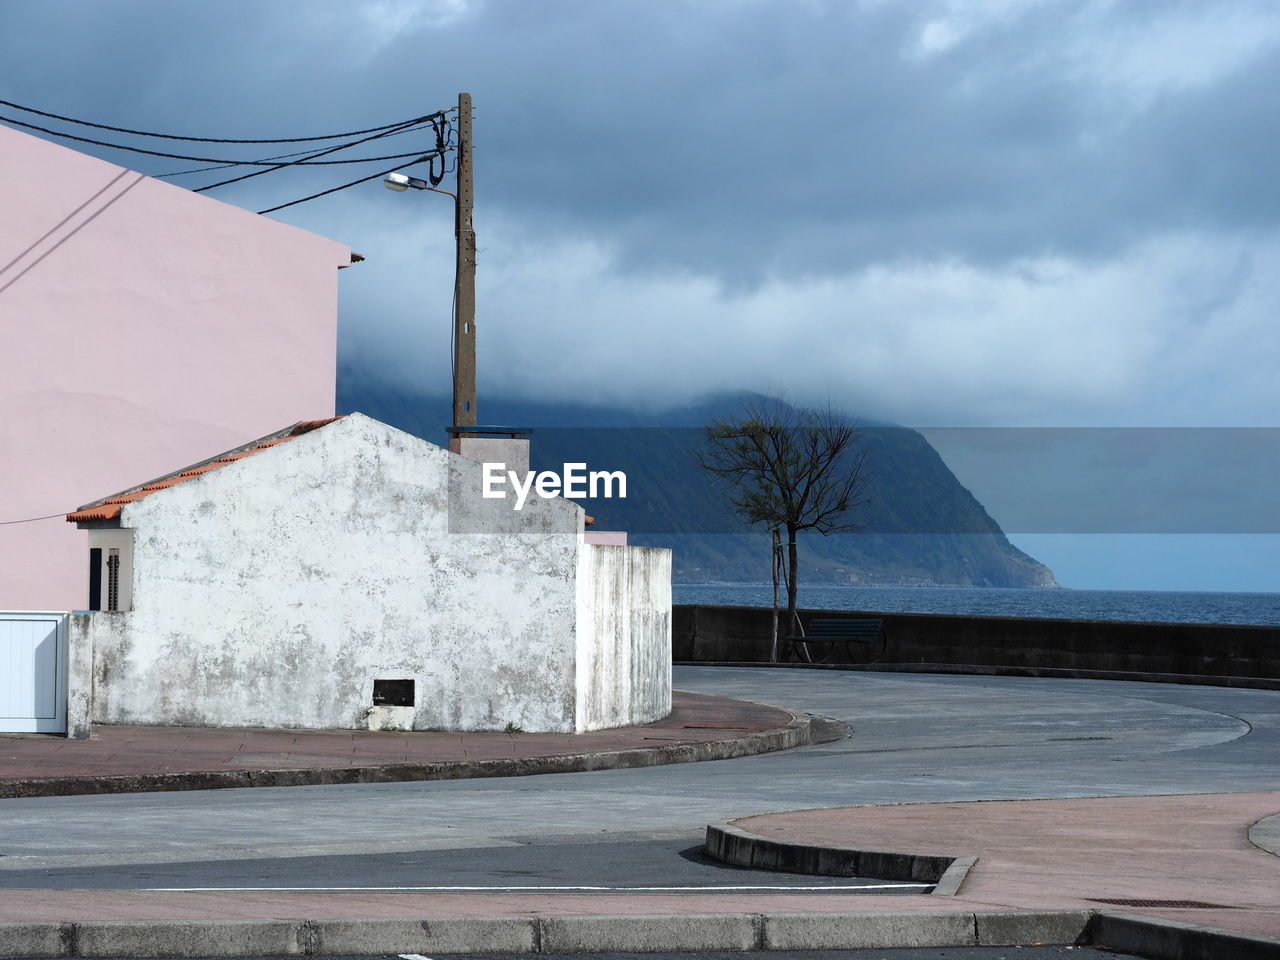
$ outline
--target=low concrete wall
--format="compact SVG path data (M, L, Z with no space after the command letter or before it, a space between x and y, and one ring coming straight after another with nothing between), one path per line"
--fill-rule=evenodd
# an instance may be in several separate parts
M815 616L882 617L888 641L878 663L854 665L871 669L1168 680L1250 686L1280 686L1280 627L1039 619L841 611L802 610L802 623ZM673 607L673 655L676 662L767 662L769 658L770 610L766 608L682 605Z

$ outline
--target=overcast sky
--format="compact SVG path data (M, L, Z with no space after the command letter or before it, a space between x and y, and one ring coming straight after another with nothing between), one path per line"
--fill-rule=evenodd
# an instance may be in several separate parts
M449 106L464 89L475 101L481 411L486 392L660 407L723 389L786 389L801 399L830 396L862 416L921 426L1280 426L1280 97L1280 5L1272 0L1039 0L777 0L505 0L223 0L219 3L44 1L0 4L0 98L105 123L206 136L287 137L371 126ZM369 260L343 273L342 354L400 382L447 393L452 214L444 198L386 192L376 182L276 214L281 219L347 242ZM212 194L256 210L351 178L348 168L271 175ZM191 165L95 150L105 157L154 175Z

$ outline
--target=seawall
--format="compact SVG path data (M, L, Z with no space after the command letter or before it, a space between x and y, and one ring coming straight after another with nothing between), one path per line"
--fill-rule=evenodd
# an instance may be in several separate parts
M885 642L862 655L862 645L855 652L856 663L839 651L829 666L836 669L1036 676L1159 681L1280 689L1280 627L1023 618L817 610L801 610L802 624L812 617L872 617L884 620ZM673 656L676 663L768 663L770 642L770 610L766 608L699 605L673 606ZM782 660L796 662L784 646Z

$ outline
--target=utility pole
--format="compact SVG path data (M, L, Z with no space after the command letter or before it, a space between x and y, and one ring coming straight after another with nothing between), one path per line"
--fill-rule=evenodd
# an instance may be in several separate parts
M458 129L456 253L456 314L454 323L453 426L473 426L477 424L475 297L476 245L473 224L472 110L470 93L460 93L458 100ZM464 432L458 436L470 436Z

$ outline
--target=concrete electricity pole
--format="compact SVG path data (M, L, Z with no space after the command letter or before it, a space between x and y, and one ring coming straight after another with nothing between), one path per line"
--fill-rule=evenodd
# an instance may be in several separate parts
M428 181L399 172L389 173L384 180L385 187L397 192L413 189L449 195L455 202L455 277L452 340L453 391L452 424L447 427L450 451L480 462L501 462L520 473L528 473L528 428L478 427L477 410L477 375L475 301L476 242L473 227L473 156L471 95L465 92L458 95L456 194L436 187L429 180L436 176L433 166Z
M476 245L473 222L472 113L470 93L460 93L458 100L458 137L456 231L456 311L454 329L453 426L473 426L477 424L475 296Z

